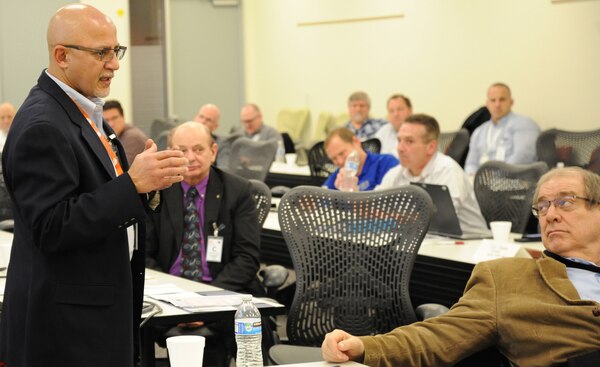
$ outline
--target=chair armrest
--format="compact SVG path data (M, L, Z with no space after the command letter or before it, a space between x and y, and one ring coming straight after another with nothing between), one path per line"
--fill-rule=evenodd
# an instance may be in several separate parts
M278 288L284 284L287 279L289 275L288 270L284 267L280 265L269 265L259 272L259 274L263 279L263 283L266 288Z
M415 311L419 320L425 320L429 318L435 317L445 313L449 311L449 308L440 304L430 303L426 303L428 304L423 304L417 307Z

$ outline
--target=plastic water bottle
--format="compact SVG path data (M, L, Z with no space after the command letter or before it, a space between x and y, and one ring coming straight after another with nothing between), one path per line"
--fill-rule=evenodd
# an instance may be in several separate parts
M263 367L261 343L262 335L262 329L260 312L254 304L251 295L242 295L242 302L238 308L235 315L235 335L237 347L236 367Z
M275 157L275 161L277 162L284 163L285 161L285 148L282 140L278 140L278 144Z
M360 163L359 153L354 149L347 157L345 161L344 168L344 176L343 183L341 189L343 191L354 191L353 187L354 183L354 177L357 175Z

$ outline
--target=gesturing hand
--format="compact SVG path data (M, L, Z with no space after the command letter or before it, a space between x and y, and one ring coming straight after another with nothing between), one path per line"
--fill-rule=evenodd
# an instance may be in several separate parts
M144 151L136 156L129 169L128 173L132 180L136 188L138 193L145 193L166 188L177 182L181 182L183 178L181 175L187 172L187 159L183 157L183 153L176 150L170 150L158 151L156 144L150 138L146 142L146 146Z

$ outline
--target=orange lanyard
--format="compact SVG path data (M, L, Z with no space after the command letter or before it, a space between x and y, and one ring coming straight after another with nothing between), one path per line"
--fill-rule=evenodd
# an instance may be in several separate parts
M78 103L73 100L74 103L76 104L80 111L87 120L91 126L102 143L110 158L115 170L117 176L123 174L123 170L120 163L118 158L105 137L101 133L98 128L85 111L80 107Z

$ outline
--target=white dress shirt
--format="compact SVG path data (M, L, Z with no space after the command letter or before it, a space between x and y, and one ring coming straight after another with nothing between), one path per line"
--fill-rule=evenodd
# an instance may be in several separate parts
M413 176L408 169L400 165L391 169L383 178L381 184L375 189L386 189L410 184L410 182L418 182L442 185L446 185L452 198L462 231L464 232L473 231L478 231L488 229L475 196L473 188L467 176L460 166L455 160L440 152L436 152L424 168L419 176Z
M374 137L380 140L381 144L381 149L380 153L385 154L390 154L399 159L397 148L398 143L397 136L397 131L393 127L390 122L379 129L376 133Z

